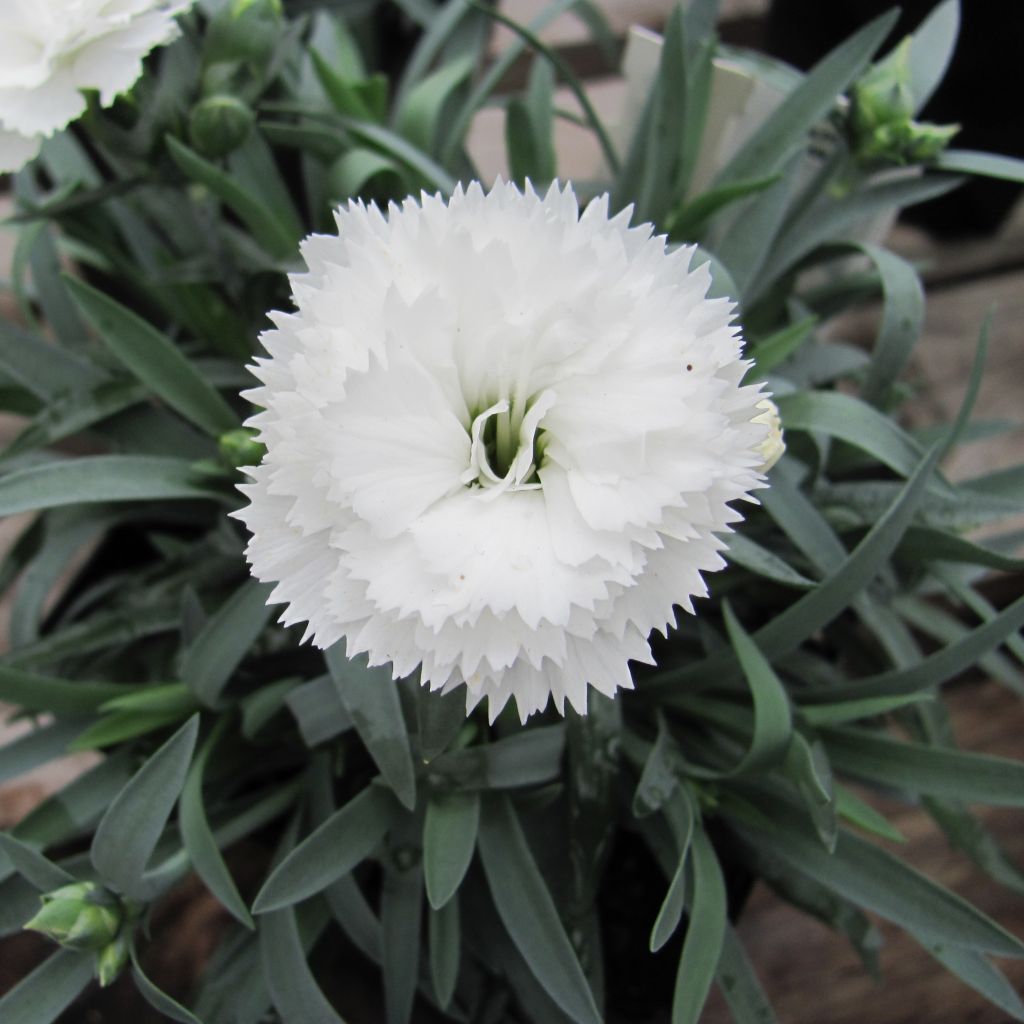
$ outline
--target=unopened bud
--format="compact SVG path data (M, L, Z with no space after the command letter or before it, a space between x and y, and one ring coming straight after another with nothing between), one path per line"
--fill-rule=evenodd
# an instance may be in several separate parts
M91 882L69 884L42 896L43 908L23 927L42 933L64 947L80 951L101 949L112 942L120 930L123 919L123 907L113 894Z
M759 469L759 473L767 473L779 460L786 450L781 427L781 422L777 406L771 399L766 398L758 402L757 408L763 411L753 418L752 422L766 425L769 433L757 448L762 457L762 463Z
M219 440L219 450L222 461L227 465L233 468L259 464L266 453L266 447L258 441L256 431L243 427L224 433Z
M862 162L884 162L900 164L931 160L939 155L959 129L958 125L941 126L912 120L915 110L910 61L910 41L909 36L883 60L871 67L855 86L851 95L850 126L854 153Z
M96 958L96 975L100 986L106 988L117 978L129 959L129 938L126 930L122 930L120 934L111 942L98 951Z
M192 108L189 119L189 135L192 146L202 155L212 158L222 157L232 152L243 144L250 134L255 118L253 111L243 102L233 96L221 94L209 96L199 102Z

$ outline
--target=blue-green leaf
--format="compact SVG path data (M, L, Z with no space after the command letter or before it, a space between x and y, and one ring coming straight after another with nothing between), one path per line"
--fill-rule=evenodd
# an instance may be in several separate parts
M175 344L146 321L105 294L81 281L68 277L67 285L78 306L109 349L130 372L153 393L195 425L215 437L238 426L239 418L227 403Z
M262 632L273 613L273 606L267 603L272 586L250 579L236 590L208 621L185 653L181 665L181 678L206 706L213 706L230 677Z
M397 817L398 809L391 793L383 787L369 786L332 815L287 856L270 875L253 904L254 912L262 914L297 903L321 891L353 868L371 854Z
M189 499L208 499L218 496L197 473L189 460L164 456L98 455L61 459L14 471L0 478L0 517L20 512L70 505L102 502Z
M688 927L677 974L672 1007L672 1024L697 1024L717 969L727 924L727 898L724 880L716 853L702 828L696 828L691 846L692 878L693 882L689 900L690 911Z
M601 1018L582 969L560 919L553 900L534 860L514 811L506 797L491 796L484 800L480 821L479 846L484 870L497 911L515 945L537 979L551 998L578 1024L600 1024Z
M348 658L345 653L345 645L342 641L329 649L325 656L330 674L341 702L385 780L403 805L412 810L416 802L416 781L408 734L399 697L398 686L388 666L369 667L365 655L356 660Z
M32 971L0 999L0 1019L6 1024L51 1024L78 995L91 980L93 973L93 956L68 950L59 950Z
M424 872L428 899L432 908L439 911L455 895L469 866L476 845L480 808L480 799L477 793L450 793L438 792L428 800L424 823L423 846Z
M146 866L183 787L198 733L199 718L196 714L154 753L113 801L97 828L90 851L92 863L100 876L118 891L131 898L144 893L143 876Z

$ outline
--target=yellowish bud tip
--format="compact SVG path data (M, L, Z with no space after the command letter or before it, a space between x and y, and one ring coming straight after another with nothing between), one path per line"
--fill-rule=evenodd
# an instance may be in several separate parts
M768 429L768 434L757 448L763 459L759 471L766 474L779 460L786 450L778 408L771 399L765 398L758 403L757 408L763 411L753 418L752 422L766 425Z

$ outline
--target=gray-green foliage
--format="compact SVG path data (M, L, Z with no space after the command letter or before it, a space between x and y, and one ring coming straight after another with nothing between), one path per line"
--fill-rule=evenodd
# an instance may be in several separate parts
M962 803L1021 804L1021 764L954 750L941 713L941 686L978 663L1018 694L1024 691L1024 603L994 609L976 587L985 571L1020 571L1012 535L977 545L962 534L1020 511L1022 469L951 485L936 464L955 443L990 429L969 422L983 362L977 361L960 417L940 435L921 438L899 426L900 373L922 328L922 284L908 262L854 237L860 219L955 187L954 173L1024 179L1019 161L948 150L913 178L890 183L852 153L844 96L876 58L892 17L873 22L809 72L700 195L689 191L708 105L715 3L697 0L669 20L661 64L632 141L618 154L589 103L581 120L604 146L609 179L579 184L581 198L603 190L712 262L716 288L738 303L756 378L778 395L789 448L701 607L658 647L659 662L613 703L594 696L588 717L466 718L460 695L439 696L332 651L327 658L271 619L264 587L248 581L241 531L231 520L247 361L268 309L285 307L300 236L329 226L331 205L355 196L382 202L475 176L465 133L482 105L505 103L511 175L542 185L557 174L555 87L586 88L534 34L568 8L603 34L595 9L563 0L542 12L490 66L483 54L491 12L476 3L400 4L419 32L402 74L392 81L373 70L381 54L372 5L275 4L210 3L188 15L182 39L153 58L133 97L51 141L14 183L22 237L10 284L27 325L0 324L0 405L30 424L0 459L0 511L39 511L0 566L0 582L14 590L12 645L0 668L0 699L53 720L0 749L0 778L20 775L71 748L102 750L105 762L42 804L0 843L0 895L6 933L33 914L32 890L98 875L125 917L105 980L129 963L142 996L170 1019L212 1024L341 1020L331 961L356 949L382 969L387 1021L404 1024L419 1001L454 1021L615 1021L604 985L620 965L601 961L602 896L618 886L616 844L637 835L661 870L645 876L660 911L634 923L638 945L677 950L672 1022L694 1022L717 979L739 1024L774 1019L750 962L729 922L730 873L750 874L847 935L870 966L877 961L877 935L864 910L901 924L948 968L1019 1021L1024 1007L987 956L1024 956L1017 938L874 842L901 838L884 816L842 784L847 778L919 801L983 870L1020 893L1023 877ZM187 1009L161 991L140 966L144 913L193 870L234 919ZM62 949L0 1000L4 1024L48 1024L95 972L87 953ZM933 90L955 39L956 0L947 0L901 57L920 95ZM830 319L865 297L882 301L878 341L866 354L826 339ZM72 551L98 543L51 610L44 600ZM503 72L533 47L533 66L521 95L495 96ZM240 130L214 139L206 113L229 106ZM91 283L60 275L59 253L73 257ZM246 848L248 887L233 878L239 841ZM74 458L55 444L73 437L85 447Z

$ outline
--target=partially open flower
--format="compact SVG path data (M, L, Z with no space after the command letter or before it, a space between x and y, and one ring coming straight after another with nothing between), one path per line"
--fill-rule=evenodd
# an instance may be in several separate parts
M5 0L0 6L0 172L17 170L36 155L43 140L81 115L87 105L81 90L97 90L103 106L111 105L118 94L130 88L141 75L143 58L155 47L177 37L174 16L192 6L193 0Z
M340 237L309 237L301 249L310 270L291 278L297 313L274 313L255 372L263 384L246 395L263 410L249 421L269 450L243 489L252 503L237 514L253 533L247 552L257 578L278 582L270 600L287 603L282 622L308 621L307 635L324 648L345 637L349 656L368 651L371 664L391 663L396 679L421 668L422 683L446 691L465 684L468 708L487 696L492 718L514 696L522 719L553 701L585 712L588 683L606 695L632 685L628 661L652 662L647 635L674 622L674 605L692 611L692 597L707 593L700 573L722 568L720 533L742 517L727 504L759 486L765 425L757 422L760 387L740 385L747 367L728 301L707 299L708 267L691 268L692 248L669 252L647 225L629 228L629 209L609 220L607 196L596 199L581 214L571 188L553 185L544 198L499 182L487 195L476 182L446 201L428 194L382 212L354 203L336 213Z

